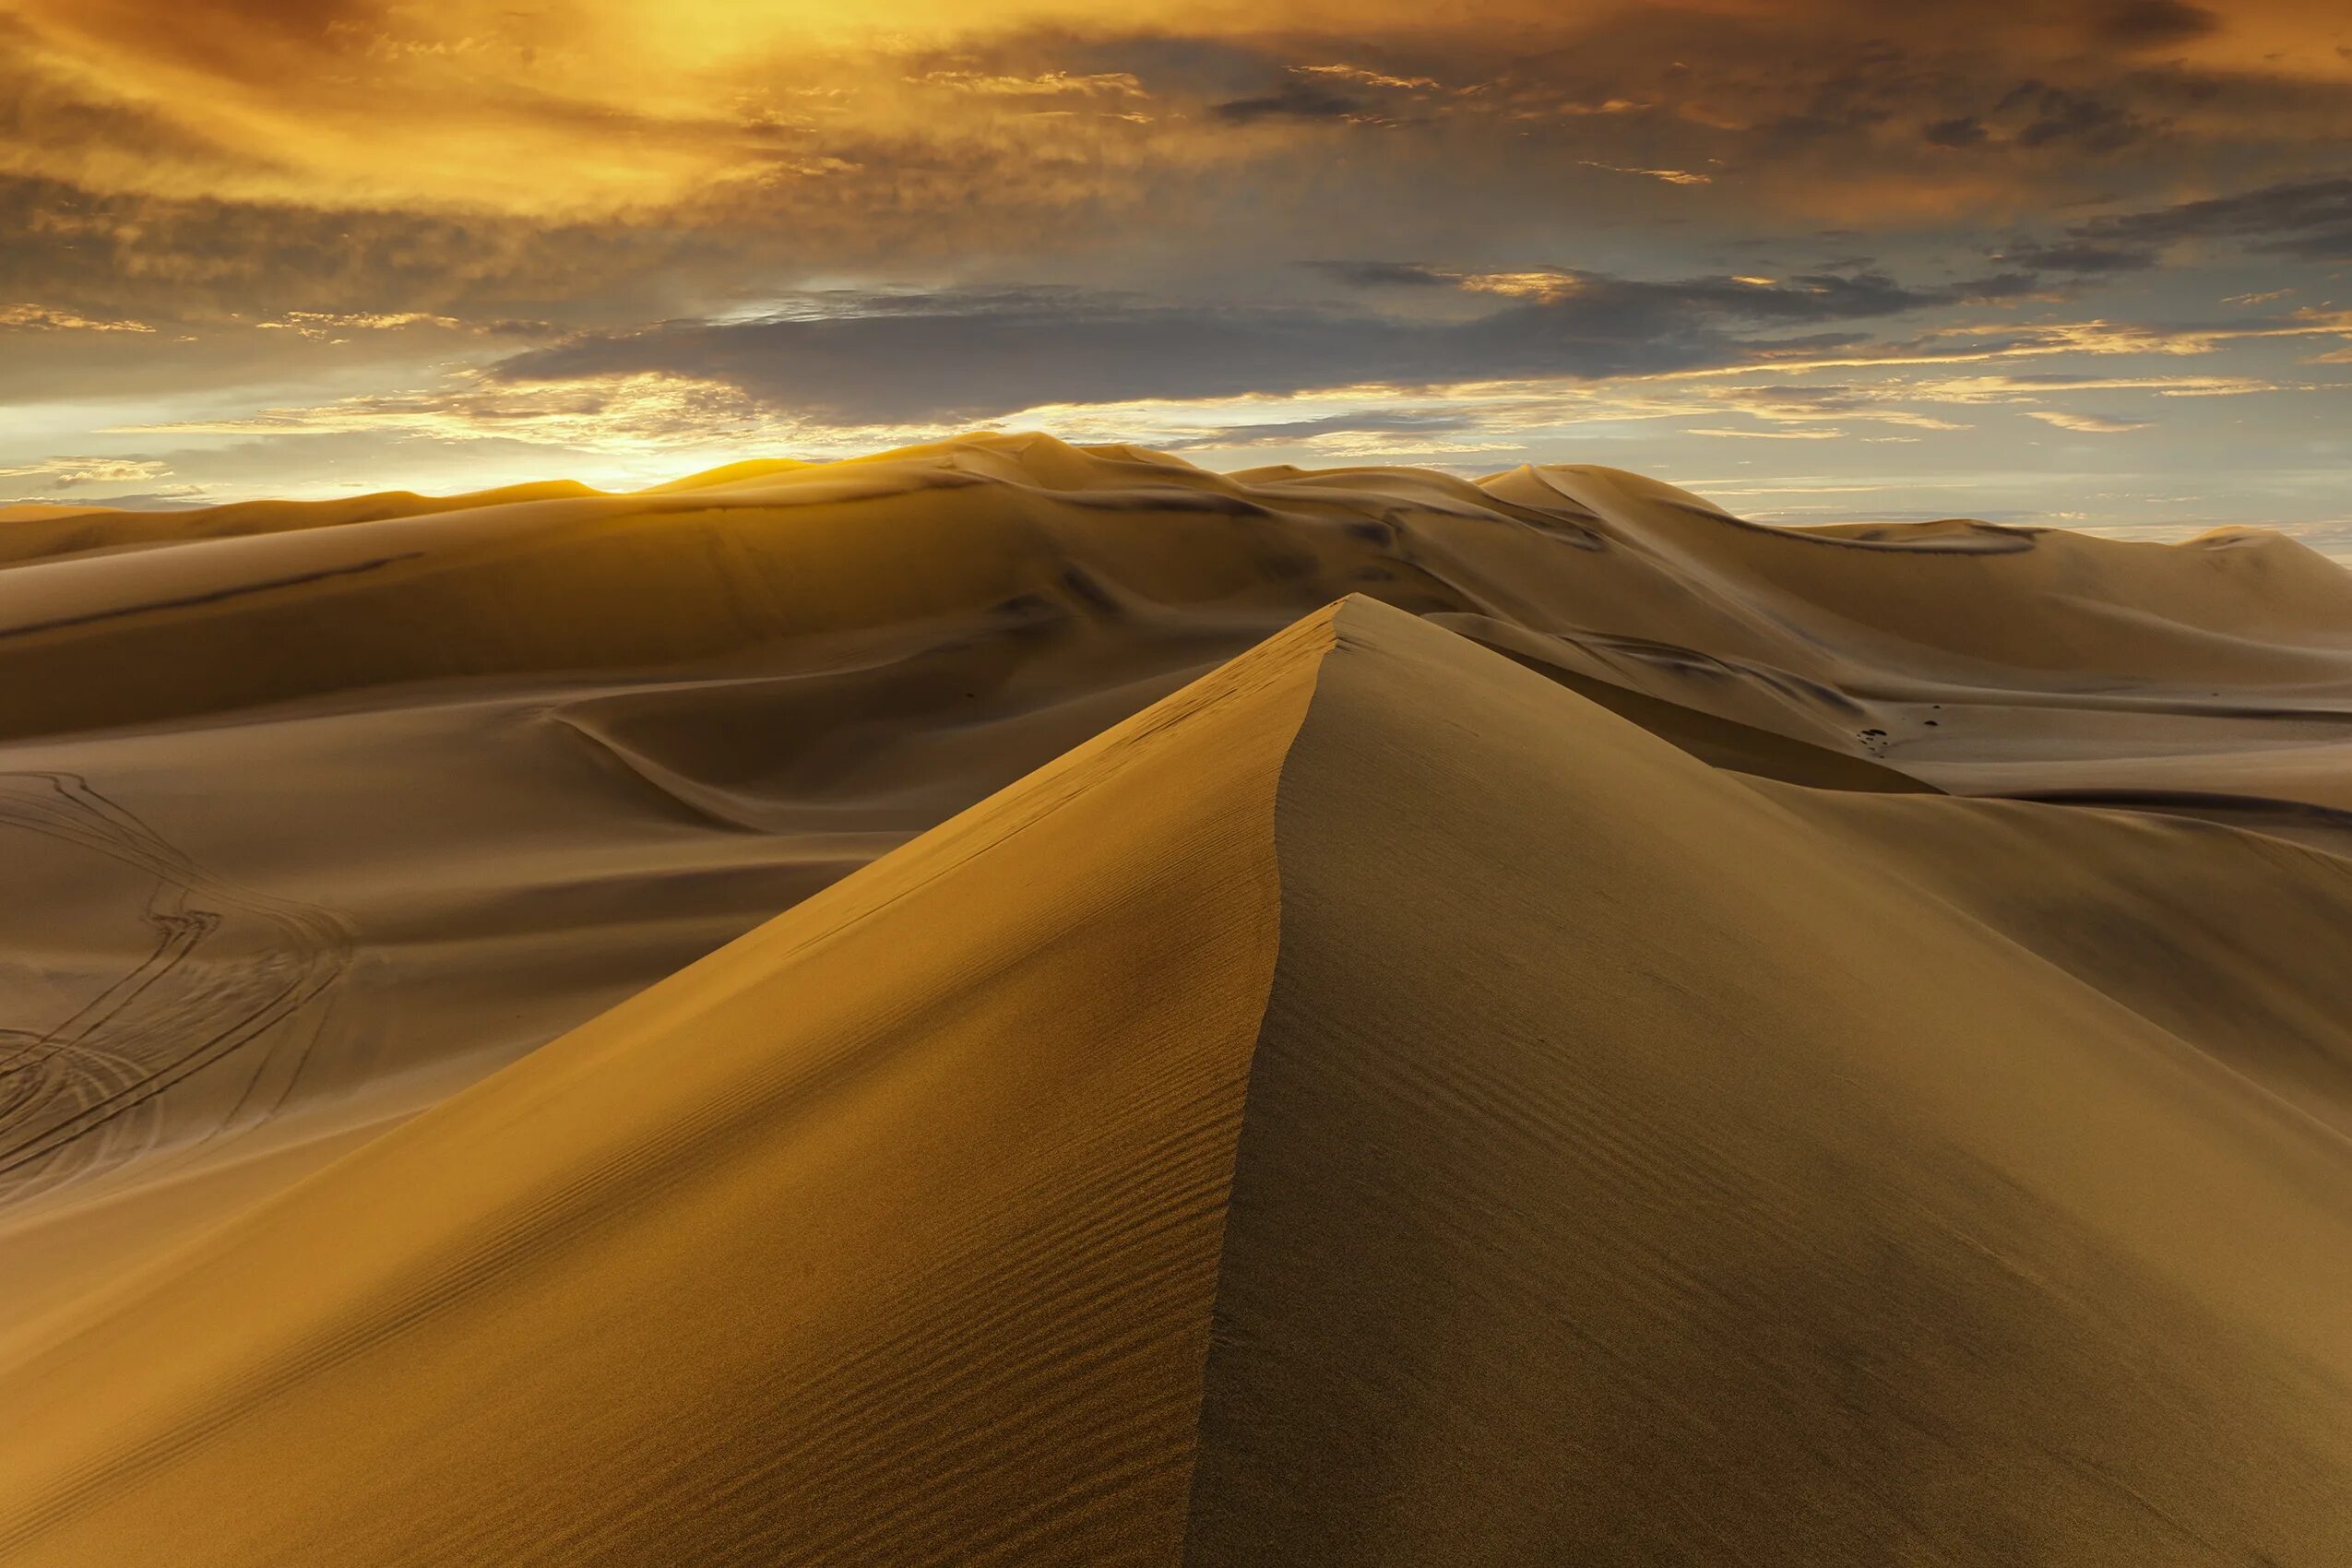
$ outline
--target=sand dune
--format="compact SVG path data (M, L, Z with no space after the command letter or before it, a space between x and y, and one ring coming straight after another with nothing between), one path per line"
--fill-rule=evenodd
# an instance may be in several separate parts
M1794 790L1717 771L1534 674L1387 609L1354 601L1293 631L104 1295L22 1349L8 1378L11 1548L22 1561L350 1562L1584 1561L1705 1550L1776 1562L1859 1561L1907 1541L1985 1541L1980 1556L2189 1562L2206 1550L2319 1562L2351 1521L2330 1480L2352 1459L2352 1394L2338 1308L2352 1274L2352 1162L2281 1090L2335 1105L2339 1082L2297 1085L2243 1041L2245 993L2323 1024L2336 932L2307 925L2227 996L2180 984L2165 948L2076 955L2051 899L2041 827L2060 822L2088 882L2113 861L2204 877L2278 905L2346 908L2352 866L2221 829L2036 807ZM2339 1069L2352 1042L2340 1019L2305 1041Z
M2167 547L1967 524L1774 531L1612 469L1529 469L1473 483L1406 469L1211 474L1154 453L984 436L840 465L747 464L634 497L545 486L422 505L408 499L0 519L0 829L17 887L0 929L0 1562L2336 1562L2352 1529L2350 1013L2352 576L2286 539L2239 531Z

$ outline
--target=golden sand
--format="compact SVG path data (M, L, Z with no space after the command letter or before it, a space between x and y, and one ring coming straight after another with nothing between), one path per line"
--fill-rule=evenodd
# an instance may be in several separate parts
M751 464L633 498L543 486L482 497L0 517L0 844L15 873L0 956L0 1561L11 1563L2340 1562L2352 1527L2352 1019L2341 981L2352 923L2352 576L2283 537L2239 531L2170 547L1970 525L1762 530L1670 487L1606 469L1206 473L1154 453L986 436L837 466Z

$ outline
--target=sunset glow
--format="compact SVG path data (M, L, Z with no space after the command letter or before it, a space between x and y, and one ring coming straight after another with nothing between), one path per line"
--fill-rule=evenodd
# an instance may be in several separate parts
M0 284L0 497L163 505L398 483L436 491L559 474L630 486L752 450L821 457L975 427L1099 431L1180 445L1200 462L1401 462L1481 472L1534 456L1740 481L1786 519L1915 515L1920 473L1952 475L1951 505L1988 517L2168 534L2217 521L2270 521L2346 550L2343 508L2325 497L2352 422L2352 26L2324 4L2093 0L1893 12L1844 0L1786 3L1143 6L1114 28L1088 5L555 5L20 0L0 18L0 168L11 235Z

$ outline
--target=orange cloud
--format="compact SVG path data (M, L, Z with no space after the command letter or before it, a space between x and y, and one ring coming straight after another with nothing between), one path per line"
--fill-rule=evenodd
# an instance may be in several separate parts
M2096 163L2125 143L2184 133L2233 140L2340 133L2352 63L2330 44L2322 9L2298 0L2257 0L2207 11L2180 0L2067 0L1888 10L1852 0L1688 0L1681 6L1476 0L1433 18L1418 0L1143 0L1112 30L1086 0L898 0L882 14L813 1L754 6L725 0L590 0L529 10L491 0L19 0L0 30L0 69L27 105L13 133L0 118L0 171L152 196L552 216L645 215L739 190L797 207L792 184L861 183L877 207L894 200L899 163L939 151L1017 184L1032 163L1058 167L1074 200L1098 200L1141 170L1218 166L1263 156L1266 137L1240 141L1211 110L1271 93L1283 73L1334 95L1416 101L1412 123L1492 122L1488 168L1547 152L1505 141L1515 126L1628 122L1609 146L1561 145L1564 164L1686 185L1728 179L1696 153L1712 148L1773 202L1817 214L1931 215L2047 191L2058 168ZM1393 125L1388 107L1370 101L1333 123Z
M0 307L0 330L51 331L151 334L156 328L139 321L122 319L94 319L73 312L29 303Z

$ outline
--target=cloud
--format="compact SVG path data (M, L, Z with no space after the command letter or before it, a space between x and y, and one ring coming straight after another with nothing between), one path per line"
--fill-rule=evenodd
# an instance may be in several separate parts
M30 303L0 307L0 330L152 334L156 328L144 323L126 319L93 319L70 311Z
M157 492L137 492L80 498L77 504L85 506L101 506L114 510L174 511L199 508L217 504L204 485L188 485Z
M2113 418L2100 415L2037 409L2024 410L2025 416L2060 428L2079 433L2110 434L2129 433L2149 428L2153 422Z
M1880 370L2066 356L2117 356L2186 357L2212 353L2231 343L2321 338L2352 339L2352 311L2299 310L2280 315L2246 318L2231 323L2155 324L2098 319L2032 323L1964 323L1934 327L1907 339L1752 343L1751 361L1660 373L1686 376L1728 374L1767 363L1784 371L1839 369ZM2231 381L2227 389L2268 389L2270 383Z
M1309 263L1313 268L1338 282L1360 288L1402 287L1408 288L1456 288L1461 275L1413 262L1339 260Z
M1362 99L1335 90L1311 77L1292 75L1268 93L1215 103L1211 110L1218 118L1239 125L1272 120L1314 121L1349 121L1364 117L1369 108Z
M2015 146L2033 150L2066 144L2097 154L2113 153L2148 135L2151 125L2125 109L2092 94L2030 80L2011 90L1996 106L1996 113L2013 112L2024 117L2011 137Z
M2247 242L2258 252L2317 260L2352 260L2352 175L2335 175L2275 184L2226 196L2209 197L2135 213L2091 220L2069 231L2076 239L2128 243L2154 246L2200 239L2234 239Z
M1247 449L1253 447L1326 444L1332 438L1407 436L1427 438L1450 435L1476 427L1475 416L1461 411L1409 409L1360 410L1310 418L1229 424L1158 443L1161 449L1172 451Z
M282 330L317 340L340 341L337 334L352 331L397 331L418 327L428 327L448 331L469 331L467 324L454 317L421 312L339 313L292 310L278 319L255 323L257 330Z
M2179 0L2121 0L2095 14L2094 26L2101 38L2127 48L2154 48L2174 45L2212 35L2221 30L2221 18L2215 11Z
M1301 65L1291 68L1295 73L1306 77L1349 81L1367 87L1404 91L1434 91L1440 89L1441 83L1428 77L1401 77L1348 64Z
M2013 247L1998 255L1997 259L2005 264L2037 272L2048 271L2072 274L2110 274L2144 270L2156 265L2157 255L2151 250L2135 247L2104 245L2079 240L2045 244L2026 244Z
M35 480L41 490L50 493L63 493L89 487L149 482L171 476L169 465L156 460L91 457L60 457L29 464L0 468L0 480Z
M53 311L88 319L192 322L238 317L284 319L291 311L341 315L418 313L493 322L528 315L644 311L651 277L688 275L728 244L720 237L476 214L462 219L398 210L326 211L298 206L93 193L61 182L0 176L0 296L36 299Z
M1546 304L1561 304L1590 290L1596 280L1568 268L1550 267L1522 270L1450 274L1447 281L1456 290L1471 293L1491 294Z
M2300 80L2306 122L2341 125L2342 106L2310 72L2249 62L2238 41L2296 24L2292 0L2245 0L2228 17L2178 0L2002 0L1970 12L1829 0L1628 6L1582 0L1493 0L1437 14L1404 0L1337 7L1293 0L1235 7L1145 0L1117 21L1067 0L978 6L931 0L889 8L889 28L850 7L696 6L685 17L637 0L568 6L232 0L194 8L168 0L17 0L0 42L10 80L0 93L0 167L103 196L135 195L343 209L654 222L681 213L754 207L780 182L848 178L871 218L899 210L924 168L983 169L1001 184L1053 163L1052 188L1078 208L1108 199L1144 169L1173 175L1265 150L1218 132L1237 124L1384 121L1409 102L1411 121L1448 133L1447 175L1501 190L1575 167L1729 180L1708 157L1748 171L1779 200L1864 198L1868 187L2013 201L2050 176L2019 166L1959 171L1920 151L1962 145L2100 158L2181 134L2248 148L2275 136L2290 111L2282 85ZM2184 166L2151 147L2132 179L2145 195ZM1072 143L1087 126L1131 138L1116 154ZM1103 124L1150 101L1149 125Z
M822 309L730 323L676 323L636 333L593 335L503 360L491 374L508 386L646 373L701 375L739 388L766 406L837 424L909 422L968 422L1043 402L1104 402L1133 396L1206 397L1277 386L1405 377L1436 330L1382 319L1331 316L1313 311L1152 305L1062 290L827 300Z
M1160 304L1066 289L807 296L792 310L745 320L672 323L638 332L588 335L499 361L489 378L512 385L644 374L710 377L796 417L844 422L971 422L1044 403L1100 403L1138 397L1199 398L1373 382L1412 386L1479 377L1628 375L1695 366L1752 363L1776 354L1853 345L1850 338L1758 339L1753 334L1839 325L2016 292L2024 279L2005 274L1923 290L1877 272L1799 274L1778 283L1722 276L1652 281L1560 267L1505 272L1442 271L1412 264L1336 263L1341 275L1372 284L1437 285L1508 303L1465 321L1420 321L1350 310Z
M267 408L250 415L125 426L112 434L258 437L298 435L423 436L459 442L502 440L560 446L609 446L639 452L762 439L775 423L770 412L737 388L714 378L653 372L550 380L526 386L498 383L471 371L457 373L442 390L348 397L319 405Z
M1554 246L1674 204L1690 234L1760 232L1796 213L1860 220L2053 207L2087 190L2155 204L2186 168L2296 164L2352 107L2340 88L2200 65L2277 1L2215 32L2192 6L2068 0L1967 25L1918 6L1870 18L1855 0L1673 7L1503 0L1469 21L1380 3L1336 12L1280 0L1237 14L1152 3L1121 24L1051 6L934 6L885 33L812 7L703 6L685 26L640 3L528 8L341 0L319 9L228 0L198 25L163 0L18 0L19 21L0 29L0 170L30 188L0 196L12 295L147 320L164 296L189 311L433 312L500 292L505 312L613 322L701 311L726 291L934 263L943 280L971 265L1015 276L1108 277L1087 259L1148 244L1175 269L1219 267L1217 236L1245 223L1274 266L1331 243L1372 244L1384 216L1421 211ZM1277 127L1353 123L1407 128L1395 148L1342 166ZM2118 51L2162 42L2189 63L2126 66Z
M1845 438L1846 432L1835 429L1807 429L1782 431L1729 429L1691 426L1684 429L1683 434L1714 438L1764 439L1772 440L1833 440Z
M1149 96L1137 77L1131 72L1076 74L1053 69L1030 76L995 75L968 70L934 69L907 79L921 85L956 92L1000 98L1145 98Z
M1713 183L1713 176L1705 173L1672 169L1631 167L1588 160L1579 160L1579 166L1601 170L1610 172L1645 177L1676 185L1702 185Z

